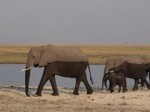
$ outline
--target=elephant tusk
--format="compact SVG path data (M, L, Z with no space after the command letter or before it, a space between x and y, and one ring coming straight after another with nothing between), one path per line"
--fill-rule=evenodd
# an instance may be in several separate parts
M23 69L20 71L24 72L31 69L32 67L30 65L30 67L26 69Z
M110 71L106 71L106 75L108 72Z
M113 69L112 71L111 69L110 73L114 73Z

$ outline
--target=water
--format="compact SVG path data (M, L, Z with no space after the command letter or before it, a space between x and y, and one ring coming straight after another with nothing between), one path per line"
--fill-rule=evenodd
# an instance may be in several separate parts
M21 70L26 66L23 64L0 64L0 85L11 86L24 86L24 82L25 76L24 72L21 72ZM86 71L89 82L93 87L99 87L101 88L102 83L102 79L103 75L104 65L90 65L92 76L94 81L94 85L92 85L90 80L89 79L89 74L88 70ZM43 68L34 68L31 70L30 85L31 86L38 86L39 83L42 76L43 70ZM75 84L75 78L68 78L57 76L56 77L57 86L62 87L67 87L74 88ZM127 82L128 86L132 85L133 87L134 81L131 79L127 79ZM47 81L46 86L51 86L49 81L48 83ZM84 87L83 83L82 82L80 87Z

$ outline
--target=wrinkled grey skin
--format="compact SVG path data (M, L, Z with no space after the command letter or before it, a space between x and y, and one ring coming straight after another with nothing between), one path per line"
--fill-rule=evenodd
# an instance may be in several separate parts
M115 57L111 57L106 60L104 70L104 74L110 70L112 68L116 67L120 65L126 61L132 63L139 64L143 64L141 63L145 64L149 64L150 62L150 58L145 56L146 57L135 57L121 56L113 56ZM104 84L104 80L102 78L102 88L103 90L103 85L104 85L103 82ZM150 70L147 70L147 73L150 73ZM141 86L143 86L143 82L141 82ZM150 79L150 74L149 77ZM150 83L150 80L149 81Z
M40 96L41 96L41 92L46 80L50 80L52 85L52 88L54 88L54 95L58 95L57 90L57 84L56 86L54 75L58 74L59 75L66 77L77 78L81 80L75 80L78 81L75 89L74 94L78 95L79 81L84 81L85 85L86 85L87 91L88 94L92 94L93 91L91 87L88 83L86 77L85 69L88 67L89 69L89 64L87 56L83 53L80 49L72 47L58 47L58 49L59 50L54 50L57 49L55 46L51 45L45 45L47 46L43 46L35 47L31 48L28 54L28 56L25 69L24 68L25 74L25 92L27 96L31 96L30 95L28 91L29 87L29 83L31 67L44 67L43 77L42 78L37 91L37 95ZM91 80L93 84L93 81L91 76L91 72L90 75L90 80ZM56 51L59 51L59 52L58 55ZM75 73L77 74L72 74Z

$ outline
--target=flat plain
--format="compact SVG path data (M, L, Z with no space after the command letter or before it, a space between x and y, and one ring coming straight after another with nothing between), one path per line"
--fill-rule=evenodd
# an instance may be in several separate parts
M83 50L83 51L88 57L91 65L92 64L104 64L107 59L112 56L130 56L135 57L150 56L150 45L120 45L102 44L57 44L55 45L62 46L74 46L79 48ZM0 45L0 63L3 64L23 64L26 62L27 56L28 53L31 47L39 46L41 45L35 44L28 45L26 44L22 44L18 45L12 44L13 45L8 45L2 44L4 45Z

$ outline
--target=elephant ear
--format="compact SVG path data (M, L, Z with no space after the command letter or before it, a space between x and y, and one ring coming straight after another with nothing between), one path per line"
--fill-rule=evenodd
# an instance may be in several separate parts
M53 49L54 49L53 46L49 45L45 46L44 46L40 49L42 49L41 52L40 60L39 63L39 67L41 67L45 66L49 63L56 61L57 58Z
M39 63L39 67L41 67L45 66L49 63L56 61L56 57L51 53L49 53L45 51L44 50L41 54L40 60Z
M47 57L47 53L42 51L39 63L39 67L42 67L47 65L48 61Z

